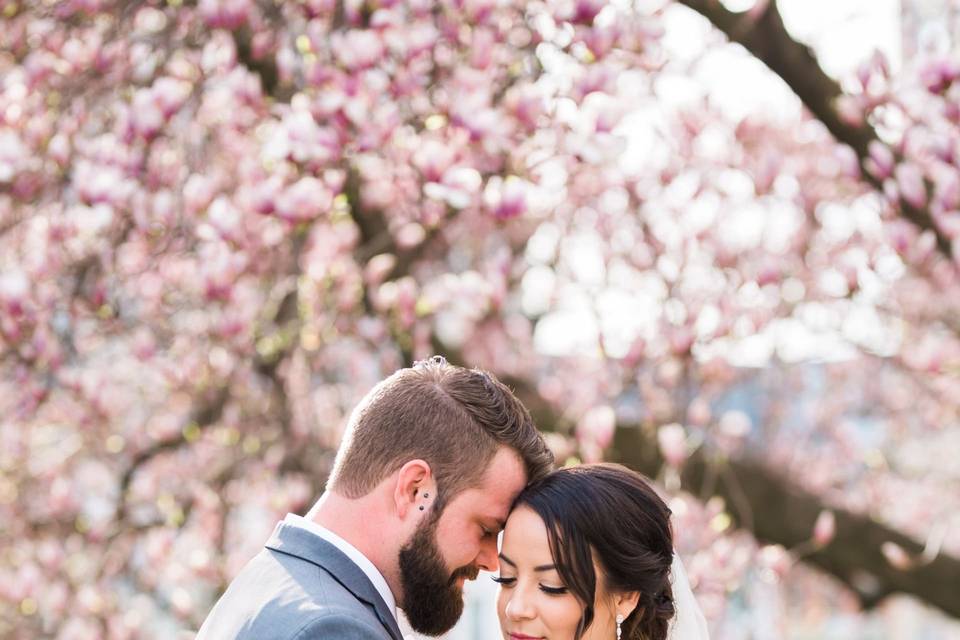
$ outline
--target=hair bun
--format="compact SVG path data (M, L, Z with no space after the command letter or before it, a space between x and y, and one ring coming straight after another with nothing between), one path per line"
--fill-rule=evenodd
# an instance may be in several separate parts
M663 590L655 600L656 611L655 618L666 619L672 618L675 614L675 610L674 601L671 594L667 590Z

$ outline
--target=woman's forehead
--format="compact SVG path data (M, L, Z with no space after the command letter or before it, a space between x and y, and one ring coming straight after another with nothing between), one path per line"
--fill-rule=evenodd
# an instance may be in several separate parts
M503 546L504 552L509 554L508 548L520 550L526 558L535 554L542 557L545 553L547 560L551 558L548 535L545 524L539 515L526 506L519 506L513 510L507 520L506 526L503 537Z

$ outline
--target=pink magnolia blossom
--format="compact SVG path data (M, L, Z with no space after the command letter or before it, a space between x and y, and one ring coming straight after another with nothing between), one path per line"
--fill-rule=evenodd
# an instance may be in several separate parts
M189 96L192 88L189 82L171 77L164 77L157 80L151 89L152 98L165 118L169 118L181 108Z
M450 145L438 140L428 140L415 151L412 159L413 163L422 174L427 182L439 182L445 173L455 161L457 150Z
M817 547L821 547L825 546L831 542L835 536L836 532L836 518L833 512L828 510L824 510L819 515L815 523L813 531L813 539L814 543Z
M530 184L518 178L510 176L506 180L496 177L492 178L484 191L484 201L487 207L498 220L506 220L521 215L527 211Z
M657 434L657 439L660 452L667 464L675 468L679 468L683 466L689 454L689 450L686 433L683 427L677 423L672 423L659 427Z
M231 30L241 27L249 21L254 8L254 3L250 0L200 0L199 5L200 14L211 28L221 28Z
M283 119L284 135L280 142L278 155L287 156L300 163L310 162L325 163L336 157L337 135L332 129L319 126L309 111L296 110Z
M752 422L749 416L742 411L734 410L728 410L721 415L718 422L717 443L721 449L729 454L739 451L752 429Z
M890 565L894 568L902 571L906 571L914 566L914 561L906 551L899 545L893 542L886 542L881 545L881 551L884 557Z
M424 193L430 197L441 199L451 206L457 209L463 209L476 200L479 195L482 184L482 179L479 173L473 168L461 166L455 166L447 170L443 175L441 182L431 191L431 183L424 185Z
M530 85L511 88L505 96L505 106L511 111L513 116L528 130L532 130L536 128L538 122L546 111L546 102L541 92L537 87Z
M91 204L106 203L121 207L125 205L135 189L135 185L119 167L113 166L95 165L87 161L79 161L76 166L73 180L82 199Z
M198 174L192 174L186 181L183 188L183 200L186 211L191 215L196 215L205 209L213 199L215 192L215 181L209 177Z
M927 201L927 192L923 174L919 168L914 163L900 163L896 168L895 175L900 195L911 206L918 209L924 207Z
M869 145L869 158L865 161L865 165L868 171L875 177L882 180L892 175L895 162L894 156L889 147L878 141L872 141Z
M840 119L845 123L851 126L857 127L862 126L865 120L863 100L855 96L843 95L837 99L836 108Z
M17 174L24 160L28 155L28 150L19 135L14 130L6 129L0 129L0 183L11 183Z
M600 405L591 408L583 415L577 425L577 435L579 440L592 442L602 450L608 448L612 443L616 425L616 414L613 408L608 405Z
M131 105L130 114L131 123L134 130L139 136L149 140L156 136L162 128L165 122L165 116L163 110L150 89L141 89L135 94Z
M921 79L929 92L939 94L945 92L951 85L955 81L960 77L960 67L954 59L937 59L929 62L920 69Z
M793 565L793 561L786 549L779 545L766 545L760 551L760 559L763 565L769 569L777 579L784 579L790 571Z
M377 32L370 30L350 30L345 33L337 32L332 37L332 46L338 62L349 71L356 71L370 67L379 61L384 51L384 45L381 37Z
M886 226L887 232L891 245L899 254L903 255L907 254L917 239L917 233L915 228L905 221L898 220L890 223Z
M936 203L941 209L941 211L951 211L960 209L960 178L954 170L948 170L937 176L935 181Z
M712 416L712 412L708 401L701 397L696 397L690 404L687 410L687 419L691 425L702 427L708 424Z
M210 206L207 214L210 224L223 238L236 240L242 220L242 214L234 204L225 196L218 196Z
M28 275L22 271L15 270L13 271L8 271L0 275L0 300L4 306L5 313L14 316L19 316L24 312L26 299L30 288Z
M953 210L934 216L938 227L949 237L956 240L960 237L960 210Z
M322 181L308 176L301 179L284 189L278 196L276 202L276 214L281 218L292 223L296 223L308 221L329 211L333 201L333 195Z
M563 20L567 20L575 24L590 25L606 4L605 0L562 0L555 3L557 11L557 17Z
M62 134L56 134L50 141L48 145L47 150L51 158L55 160L61 166L66 165L69 159L71 147L68 137Z

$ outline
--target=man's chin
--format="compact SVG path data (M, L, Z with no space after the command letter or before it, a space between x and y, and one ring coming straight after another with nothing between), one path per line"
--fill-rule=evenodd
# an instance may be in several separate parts
M446 620L440 620L435 617L427 619L417 619L405 611L407 615L407 620L413 630L425 636L434 637L440 636L450 631L461 617L464 609L462 607L455 611L455 616L453 615L454 611L447 612L451 614Z
M399 552L399 565L404 605L401 605L412 628L419 633L430 636L442 635L454 627L464 608L464 585L466 580L476 576L479 572L475 566L462 567L452 572L445 566L435 540L435 532L428 526L417 531L410 540Z
M429 588L419 585L417 589L408 589L404 596L411 599L402 606L408 621L413 630L421 634L433 637L442 635L454 627L461 616L465 607L463 587L468 576L463 575L451 579L445 584L439 583Z

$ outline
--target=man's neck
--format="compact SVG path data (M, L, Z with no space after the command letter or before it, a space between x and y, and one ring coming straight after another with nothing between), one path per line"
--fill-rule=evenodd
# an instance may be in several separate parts
M362 553L377 569L385 579L395 598L399 601L401 596L397 558L400 546L384 516L386 511L383 505L377 504L376 491L358 499L350 499L331 491L326 491L304 517L316 523L340 537Z

